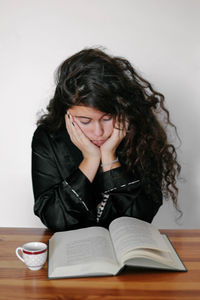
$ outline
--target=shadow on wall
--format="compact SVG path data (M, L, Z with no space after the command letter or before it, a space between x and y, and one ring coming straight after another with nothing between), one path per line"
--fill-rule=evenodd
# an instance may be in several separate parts
M190 86L185 85L181 91L170 91L174 94L170 97L173 102L172 111L175 112L175 121L182 144L177 151L178 155L178 158L182 168L181 173L181 178L178 182L179 191L178 204L183 213L183 217L177 220L177 214L170 200L166 202L160 210L154 220L157 227L162 228L200 228L200 175L200 140L198 130L200 127L200 115L196 99L198 98L194 91L190 91Z

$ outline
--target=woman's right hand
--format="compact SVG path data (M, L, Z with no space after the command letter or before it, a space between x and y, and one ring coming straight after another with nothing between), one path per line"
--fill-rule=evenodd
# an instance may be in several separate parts
M67 130L70 136L71 141L73 142L75 146L79 148L79 149L82 153L83 157L88 159L93 158L99 159L100 162L101 154L100 149L89 140L82 131L78 125L74 120L72 115L67 112L65 115L65 121Z
M65 118L66 128L70 136L71 140L74 144L82 152L83 158L82 162L79 166L79 168L85 175L89 180L91 182L93 181L98 170L101 158L101 154L100 149L89 140L82 131L69 113L68 112L65 116Z

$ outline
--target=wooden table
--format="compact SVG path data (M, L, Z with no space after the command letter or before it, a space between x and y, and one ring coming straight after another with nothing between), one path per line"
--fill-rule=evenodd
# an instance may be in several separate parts
M169 272L136 270L129 272L127 271L117 276L111 277L82 278L49 280L47 278L47 262L41 271L31 271L16 257L15 252L16 247L30 241L41 241L46 243L52 234L50 231L43 229L21 228L0 228L0 300L27 299L37 299L78 300L82 299L91 300L98 300L102 299L109 300L119 300L135 299L140 300L149 299L154 300L163 299L167 300L170 299L174 300L181 299L183 300L200 299L200 230L161 230L161 232L166 233L172 242L188 270L188 272Z

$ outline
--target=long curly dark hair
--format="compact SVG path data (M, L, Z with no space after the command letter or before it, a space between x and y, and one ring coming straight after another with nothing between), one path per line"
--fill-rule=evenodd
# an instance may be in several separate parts
M38 120L38 124L45 124L50 130L55 131L65 127L64 115L67 109L75 105L83 105L93 107L103 112L111 114L124 122L128 121L129 125L126 136L117 149L119 159L123 169L130 173L137 172L144 184L147 193L151 191L151 185L156 184L161 187L164 197L167 199L171 198L175 206L178 210L177 199L178 189L176 183L181 168L177 160L177 155L175 147L169 142L166 131L168 126L174 128L177 135L176 128L170 121L169 112L164 105L164 96L154 90L150 83L141 77L126 59L119 57L114 57L107 54L99 48L89 48L79 52L64 61L58 68L56 80L57 85L54 96L47 107L47 112Z

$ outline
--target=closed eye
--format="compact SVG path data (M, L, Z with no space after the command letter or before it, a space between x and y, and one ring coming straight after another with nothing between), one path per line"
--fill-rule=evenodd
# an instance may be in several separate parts
M114 117L110 116L107 116L109 117L105 117L101 120L105 121L109 121Z
M81 124L88 124L92 121L89 120L87 121L80 121Z
M91 121L91 119L86 117L76 117L79 121L81 124L85 124L85 125L90 123Z

